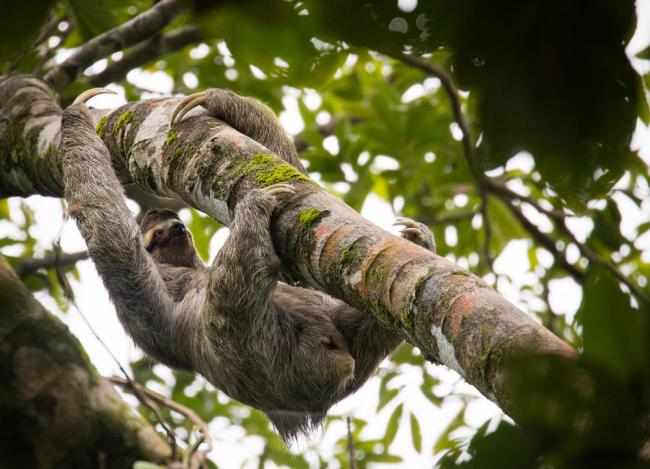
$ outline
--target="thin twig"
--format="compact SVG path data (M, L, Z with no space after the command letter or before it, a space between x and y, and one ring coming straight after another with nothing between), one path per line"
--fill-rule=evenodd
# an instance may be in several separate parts
M529 204L541 213L550 217L553 221L557 229L576 245L582 255L591 262L595 264L600 265L609 270L611 274L627 287L638 300L646 304L650 303L650 299L644 291L631 279L626 276L610 261L605 259L590 248L586 244L579 241L566 225L566 214L557 211L546 209L537 201L529 197L520 195L506 186L490 181L488 185L492 192L498 194L507 202L506 205L510 206L512 198Z
M563 252L557 249L556 242L553 238L544 233L533 223L527 218L519 208L507 202L506 205L513 214L530 234L534 237L536 241L548 250L554 257L564 270L568 272L577 282L581 284L584 282L586 275L581 269L571 264L567 261Z
M490 270L493 270L493 258L490 253L489 246L491 239L491 225L488 212L488 192L484 182L486 178L479 165L475 154L470 129L463 113L459 94L449 74L444 69L416 56L408 54L402 54L398 57L401 61L418 68L431 76L438 78L449 99L455 121L461 130L463 150L465 158L476 183L481 201L481 205L480 210L482 215L485 234L485 238L483 248L485 258Z
M356 469L356 456L355 451L354 440L352 432L351 418L348 415L347 420L347 436L348 442L347 446L349 459L349 465L350 469Z
M434 225L443 226L465 220L473 218L478 213L473 211L469 211L471 212L453 213L438 217L418 217L418 221L427 225Z
M15 270L17 275L22 278L42 268L48 269L57 265L60 267L67 267L81 260L87 259L88 255L87 251L78 251L80 252L68 253L63 253L57 254L53 253L40 258L28 258L16 266Z
M130 390L139 392L147 398L185 417L198 429L201 434L201 439L198 444L190 445L190 452L198 455L202 462L210 451L213 449L213 445L206 422L193 410L178 403L137 383L118 376L111 376L108 380L114 384L118 385ZM200 443L205 443L206 449L199 451L197 450Z
M85 69L97 61L110 55L149 38L170 23L180 11L180 7L176 0L161 0L148 10L127 22L101 34L87 42L66 60L49 71L45 77L56 91L61 92Z

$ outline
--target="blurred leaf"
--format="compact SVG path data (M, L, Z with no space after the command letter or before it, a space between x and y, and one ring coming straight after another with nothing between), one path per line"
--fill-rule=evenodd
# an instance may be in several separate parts
M643 50L637 53L636 56L637 58L646 60L650 60L650 45Z
M420 453L422 449L422 437L419 423L417 418L414 413L410 413L411 434L413 446L418 453Z
M433 450L434 454L454 447L454 443L450 436L451 433L458 428L464 423L464 416L463 418L464 409L460 409L445 428L442 432L435 444Z
M505 469L513 469L538 467L538 459L534 446L520 429L502 421L497 430L489 435L472 440L472 449L473 457L471 461L453 466L481 468L485 467L497 467ZM440 467L453 467L449 464L445 464Z
M605 254L612 251L616 251L627 241L620 232L621 216L618 206L613 199L608 198L607 203L604 209L596 211L592 217L594 224L594 228L590 234L588 242L591 247L600 253Z
M164 380L154 372L154 367L155 363L150 357L144 357L136 361L131 362L130 365L132 372L133 379L138 383L146 386L149 381L158 382L156 383L164 384Z
M403 404L400 403L393 411L389 419L383 439L384 445L388 448L393 441L396 435L403 411Z
M76 24L82 37L86 40L90 39L116 26L117 23L111 10L100 2L89 0L67 0Z
M376 411L377 413L395 397L396 397L399 392L399 389L388 389L387 384L393 377L397 376L397 372L390 372L383 376L380 382L379 396L379 400L378 405Z
M200 257L205 261L207 261L209 257L209 247L212 237L222 225L212 218L199 213L196 209L191 209L192 217L188 225L189 230L191 231L196 249Z
M7 199L3 199L1 200L0 201L0 220L3 219L9 219L10 217L10 211L8 201Z
M577 317L583 325L584 358L588 361L603 367L610 373L621 378L625 378L645 368L648 360L647 312L631 309L630 304L630 296L622 292L618 285L618 281L604 268L592 267L584 288L583 301Z
M531 236L522 226L512 213L502 201L496 197L490 196L488 199L488 213L491 223L491 234L492 234L490 247L492 253L500 253L511 239L526 239Z
M8 62L16 56L18 51L23 51L33 45L43 25L46 23L47 13L50 8L55 2L51 0L36 0L27 2L12 2L10 5L5 2L2 14L0 16L0 73L6 73Z

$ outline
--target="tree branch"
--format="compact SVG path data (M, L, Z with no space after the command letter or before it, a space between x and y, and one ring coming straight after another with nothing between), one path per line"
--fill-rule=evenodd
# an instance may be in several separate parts
M165 33L159 34L135 46L131 49L125 52L121 60L109 64L105 70L95 75L88 77L88 82L94 86L100 87L112 82L116 82L124 78L129 71L134 68L142 65L161 56L180 49L188 45L197 43L202 40L203 36L199 29L193 26L185 26Z
M546 248L553 255L556 262L575 279L578 283L582 284L586 278L586 274L582 270L568 262L565 257L564 253L557 249L555 240L542 231L524 215L520 209L512 204L506 202L506 205L513 214L530 234L536 239L538 243Z
M107 467L131 467L136 460L147 460L162 463L171 455L171 449L155 430L142 419L133 414L108 382L98 375L78 341L58 319L42 307L30 294L4 260L0 258L0 341L3 345L0 356L4 379L0 380L0 420L12 431L4 432L0 442L0 467L99 467L99 458L105 458Z
M485 176L476 158L470 131L469 126L462 111L459 94L449 74L442 68L430 63L422 58L409 54L401 54L398 59L409 65L416 67L428 74L439 79L447 95L450 102L454 119L461 131L462 135L462 142L464 155L477 186L481 200L481 205L480 210L482 215L485 237L483 248L483 253L489 268L493 270L493 259L489 247L492 233L490 220L488 210L488 194L484 182Z
M370 314L379 322L419 348L425 356L451 367L507 412L512 410L507 363L511 357L521 354L556 354L573 358L575 351L526 314L519 310L478 278L457 265L377 227L288 164L269 154L269 150L223 123L197 110L168 130L166 125L179 101L178 97L128 103L103 118L100 133L112 157L115 170L123 179L135 181L144 189L161 196L179 199L226 224L230 222L235 206L254 188L282 182L294 184L296 194L290 202L277 209L271 223L275 249L291 276ZM62 194L62 186L55 187L51 181L60 181L57 148L50 149L53 162L41 157L45 149L24 139L11 140L26 153L23 158L13 158L11 151L0 153L0 169L11 164L9 175L0 171L0 195L48 192ZM11 101L3 111L14 117L18 137L26 124L34 134L56 131L56 121L34 120L38 114L31 104L37 95L46 100L47 93L29 77L14 76L0 82L0 105L3 97L18 93L22 99Z
M135 394L139 394L145 398L149 406L162 405L175 412L183 416L191 422L194 427L198 429L201 434L201 439L198 443L204 442L206 447L202 450L197 452L197 446L192 446L188 448L188 459L192 460L188 469L198 469L206 458L208 453L213 450L213 445L208 426L204 420L195 412L191 409L161 395L137 383L118 376L113 376L107 379L112 383L121 387Z
M550 217L554 222L556 228L578 247L581 254L591 262L605 268L630 290L633 295L640 301L646 304L650 304L650 299L644 291L631 279L626 276L610 261L605 259L589 248L585 243L581 243L569 229L566 224L566 216L564 213L551 210L545 208L535 200L529 197L520 195L510 189L506 186L488 179L487 185L493 193L498 194L509 207L513 199L528 203L541 213Z
M21 279L40 269L43 268L47 269L55 267L56 264L63 268L72 265L81 260L88 259L88 251L80 251L73 253L62 253L57 260L55 254L49 254L40 258L28 258L19 263L15 268L16 273Z
M159 31L172 21L180 11L180 7L176 0L161 0L151 8L127 22L99 35L87 42L66 60L48 72L45 78L57 92L63 91L83 70L97 61L123 49L147 39L153 34Z
M530 204L539 211L551 217L555 222L557 228L575 244L585 258L608 269L617 279L627 287L638 300L644 303L650 303L650 299L642 289L633 281L627 277L611 262L603 258L593 251L585 244L579 242L565 224L565 214L543 208L537 201L525 196L521 196L504 185L500 184L488 177L482 172L476 159L467 124L461 109L458 93L450 77L445 70L413 55L402 54L399 58L406 63L419 68L430 75L439 78L450 100L455 120L461 129L464 153L479 188L482 201L481 208L486 230L486 242L484 246L484 251L490 266L492 265L489 250L490 229L487 208L487 194L490 192L500 197L514 214L538 241L548 247L551 241L521 214L511 203L512 199L524 201ZM576 279L584 278L584 273L567 263L561 255L563 267ZM555 248L550 252L559 253Z

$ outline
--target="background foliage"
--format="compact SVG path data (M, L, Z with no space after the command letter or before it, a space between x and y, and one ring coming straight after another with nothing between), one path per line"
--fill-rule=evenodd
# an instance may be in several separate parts
M279 113L295 104L304 126L295 138L311 174L358 211L371 193L390 203L395 213L423 221L433 229L441 253L510 294L547 327L583 352L578 365L542 360L514 362L518 402L524 416L518 427L500 418L471 430L466 417L468 403L478 398L439 384L440 371L405 344L378 370L378 415L387 414L381 438L367 437L367 420L354 416L352 424L357 467L401 462L405 452L419 452L447 466L531 467L542 463L560 467L578 467L594 463L634 465L649 435L650 374L648 330L650 198L647 164L630 145L634 131L647 128L650 74L638 74L624 50L636 26L635 5L629 1L514 1L504 0L329 2L248 0L215 2L195 1L192 12L181 15L166 30L198 24L205 40L140 65L145 72L163 72L172 78L174 93L189 93L210 87L225 87L263 100ZM0 33L2 71L43 72L64 52L148 9L151 2L71 0L67 2L42 1L23 11L28 2L18 3ZM288 453L261 414L224 397L186 373L160 377L160 369L144 359L131 365L136 379L143 384L157 383L175 400L195 410L206 421L224 420L223 426L239 427L241 439L257 436L262 443L259 466L268 461L292 467L324 466L334 461L348 468L348 453L342 415L331 415L324 434L335 433L334 453L324 454L316 441L299 453ZM425 54L426 60L447 70L462 91L461 101L476 147L476 157L482 176L476 177L460 142L461 133L441 81L400 60L403 52ZM0 218L9 235L0 241L0 248L15 267L38 253L29 205L1 202ZM412 403L412 387L399 377L407 372L429 406L441 407L450 401L462 404L432 447L422 446L422 428L429 426ZM514 239L526 242L525 275L513 279L493 262ZM577 315L565 315L549 297L557 280L575 282L583 294ZM47 291L65 311L66 305L52 271L42 269L23 278L32 291ZM219 225L193 211L190 223L200 254L207 259L210 239ZM130 100L155 96L129 75L118 82ZM90 84L85 75L64 92L64 103ZM394 444L399 428L409 429L412 449ZM649 50L639 53L636 64L648 72ZM119 54L98 67L119 62ZM180 428L188 423L169 416Z

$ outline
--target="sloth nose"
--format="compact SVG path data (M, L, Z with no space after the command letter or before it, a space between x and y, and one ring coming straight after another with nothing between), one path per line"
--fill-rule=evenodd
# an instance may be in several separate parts
M180 222L175 222L171 227L171 232L174 234L185 234L186 230L185 226L184 224Z

